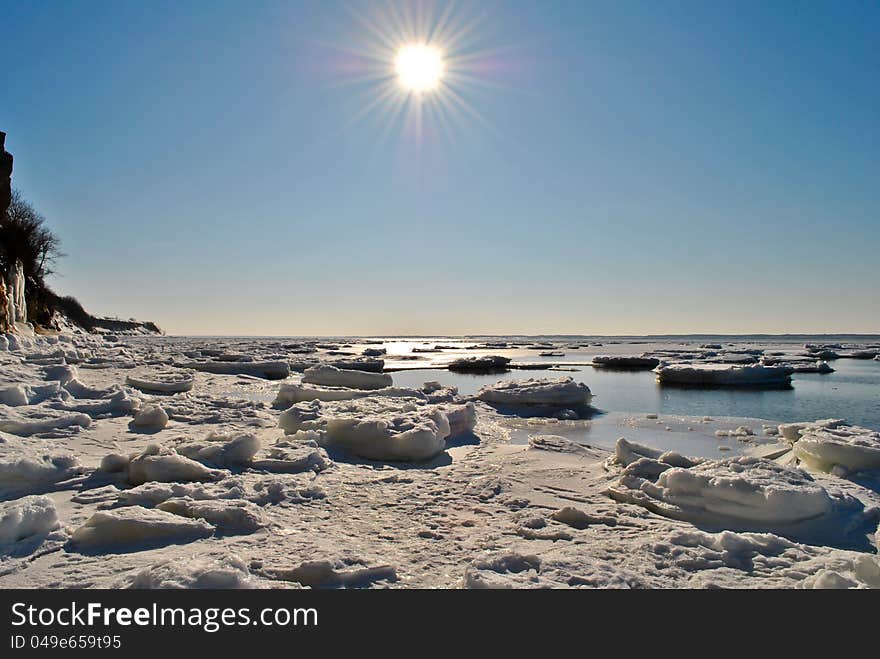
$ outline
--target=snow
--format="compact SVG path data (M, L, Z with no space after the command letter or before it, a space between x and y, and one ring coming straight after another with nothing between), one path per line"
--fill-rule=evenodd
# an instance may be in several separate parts
M791 378L791 369L779 366L704 364L673 364L662 365L655 369L658 381L662 384L669 384L703 386L730 386L757 387L784 386L790 384Z
M217 558L206 558L193 554L185 560L167 560L146 567L124 581L122 587L134 589L249 589L261 587L260 581L252 575L244 561L233 553Z
M660 364L660 360L654 357L644 356L629 356L607 355L594 356L591 363L595 366L614 369L641 370L651 370L655 368Z
M15 501L0 504L0 546L10 544L36 536L45 536L59 527L59 523L55 506L51 499L46 496L27 496Z
M477 396L482 401L499 405L512 406L544 406L560 408L588 406L593 398L589 387L582 383L577 383L570 377L562 377L557 379L534 379L501 381L493 385L487 385L480 389Z
M206 521L199 519L191 519L160 510L148 509L138 506L131 506L123 508L96 512L81 526L75 530L70 539L70 547L75 551L90 552L135 551L157 545L189 542L213 535L214 527Z
M343 387L353 389L362 389L369 390L390 387L393 383L391 375L382 373L375 373L364 371L348 370L340 369L328 364L321 364L305 370L302 379L302 383L333 387Z

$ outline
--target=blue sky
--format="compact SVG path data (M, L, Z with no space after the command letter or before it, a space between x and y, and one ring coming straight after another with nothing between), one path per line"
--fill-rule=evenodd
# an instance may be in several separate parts
M880 47L880 4L873 2L653 2L523 1L456 3L451 13L460 26L473 27L452 55L468 55L468 83L456 89L470 108L443 130L428 117L421 138L381 105L356 119L380 85L358 75L365 56L365 30L355 15L365 16L393 36L386 3L181 1L5 1L0 57L0 126L16 159L14 183L45 214L67 253L53 287L76 296L95 313L152 319L172 333L279 335L489 333L880 332ZM447 3L422 3L425 15L441 16Z

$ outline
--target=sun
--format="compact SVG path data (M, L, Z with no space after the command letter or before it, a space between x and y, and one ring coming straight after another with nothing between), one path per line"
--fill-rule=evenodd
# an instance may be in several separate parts
M430 91L438 87L443 77L445 66L442 52L438 48L425 44L417 43L404 46L397 53L394 64L399 83L405 90L419 93Z

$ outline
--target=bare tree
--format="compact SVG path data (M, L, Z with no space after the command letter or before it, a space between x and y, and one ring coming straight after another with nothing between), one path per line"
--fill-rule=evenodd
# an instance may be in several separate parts
M12 191L11 203L4 217L0 219L0 264L5 272L18 260L22 262L25 276L30 285L40 290L45 288L45 278L54 272L54 264L63 254L60 250L60 240L45 224L45 219L23 196L18 189Z

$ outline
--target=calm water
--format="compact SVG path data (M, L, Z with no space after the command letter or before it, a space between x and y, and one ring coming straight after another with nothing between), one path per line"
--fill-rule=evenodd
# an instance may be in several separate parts
M593 406L607 412L648 413L682 416L715 416L755 418L781 422L790 422L832 417L844 418L853 423L880 431L880 361L842 359L831 362L836 372L829 374L796 374L793 378L793 388L786 390L712 389L672 388L658 385L652 372L625 372L601 370L590 367L573 367L572 373L541 370L519 370L493 375L473 375L453 373L446 370L432 369L397 372L393 374L395 384L402 386L416 386L427 380L436 380L444 384L457 386L462 394L473 394L483 385L501 380L555 377L569 375L589 386L594 394Z

